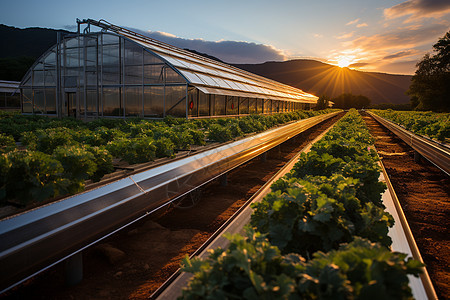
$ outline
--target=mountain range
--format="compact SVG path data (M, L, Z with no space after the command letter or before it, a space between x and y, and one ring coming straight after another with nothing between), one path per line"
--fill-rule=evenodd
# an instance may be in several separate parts
M338 96L343 93L351 93L355 95L363 95L371 99L372 104L388 103L397 104L409 103L409 98L405 93L408 89L411 82L412 75L396 75L383 73L358 71L347 68L343 68L314 60L299 59L281 62L268 62L260 64L240 64L235 66L242 69L298 88L318 96L323 95L333 98Z
M305 91L319 96L326 95L332 98L344 93L367 96L374 104L385 103L400 104L409 102L409 98L405 93L409 87L411 79L411 75L399 75L371 72L365 72L338 67L315 60L298 59L281 62L267 62L260 64L235 64L234 66L259 75L299 88ZM14 80L19 81L36 59L49 48L56 43L57 30L44 28L28 28L22 29L0 24L0 80ZM194 50L188 50L213 59L220 60L210 55L198 52Z

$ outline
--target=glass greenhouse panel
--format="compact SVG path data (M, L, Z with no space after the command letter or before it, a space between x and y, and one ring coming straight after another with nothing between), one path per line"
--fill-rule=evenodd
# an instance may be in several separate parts
M143 54L144 56L144 64L156 64L163 63L163 61L159 58L152 54L144 50Z
M97 46L98 40L98 36L96 35L92 35L94 36L85 36L85 42L87 46Z
M273 100L272 103L272 112L274 113L278 113L280 112L279 101L275 100Z
M160 118L163 117L164 107L164 86L145 86L144 89L144 117Z
M228 85L234 90L239 90L239 87L232 81L228 80L224 80L227 84Z
M264 106L263 104L264 112L265 113L271 113L272 111L272 101L268 99L264 101Z
M145 65L144 68L144 84L163 84L164 82L164 65Z
M33 94L33 90L31 89L23 89L21 93L22 97L22 109L23 113L32 113L33 111L33 106L32 102Z
M142 114L142 87L125 87L125 116L141 116Z
M41 114L43 114L45 111L45 97L44 90L39 89L35 89L33 94L33 98L34 110L33 108L34 113Z
M103 34L102 37L102 41L103 45L110 44L118 44L119 42L119 37L115 35L109 34Z
M97 66L97 48L95 47L86 47L86 66Z
M92 88L97 86L98 84L97 76L97 72L95 72L89 71L91 72L86 72L86 84Z
M215 111L215 115L221 116L219 115L225 115L226 112L225 99L226 96L222 95L215 95L215 101L214 105Z
M82 51L78 51L80 50L78 48L74 48L68 49L66 47L65 52L65 64L63 64L67 67L77 67L83 64L79 61L82 59L81 55ZM79 57L79 53L80 55L80 60Z
M237 115L238 113L238 104L239 98L237 97L227 96L226 99L227 112L225 113L228 115Z
M205 84L205 82L204 82L194 73L183 70L179 71L188 79L190 83L195 84Z
M50 68L48 67L56 68L56 52L55 54L56 49L54 48L53 48L46 57L44 61L45 68Z
M106 116L122 116L123 114L121 99L120 94L120 88L114 87L104 87L103 90L103 115Z
M87 115L92 116L96 116L98 115L97 102L97 90L87 90L86 93L86 104L87 112L86 110Z
M38 70L34 70L33 73L33 86L44 86L44 71Z
M199 91L199 99L198 103L199 109L199 116L209 116L210 114L210 110L209 95Z
M166 116L182 117L186 117L186 86L165 86L165 102Z
M56 114L56 90L53 88L48 88L46 89L45 90L45 110L47 114Z
M248 114L249 112L249 98L247 97L243 98L240 98L240 107L239 105L240 114Z
M74 106L78 108L78 110L73 113L75 115L80 114L78 115L85 116L86 109L85 104L85 100L84 89L78 89L78 94L77 92L78 100L78 106Z
M125 50L124 56L126 65L142 65L143 63L143 51L142 47L138 45L133 42L125 41Z
M197 117L198 115L198 90L194 88L191 88L188 92L188 116L191 117Z
M32 84L32 79L31 81L32 77L31 76L32 72L29 72L26 78L24 78L22 82L22 86L31 86Z
M50 69L44 71L44 78L45 86L56 86L57 77L56 70L50 70Z
M171 68L166 66L165 71L165 82L168 83L186 83L186 80Z
M143 66L141 65L126 65L124 70L125 74L125 78L124 80L125 84L139 84L141 85L143 81Z
M257 99L256 102L256 113L261 114L259 113L263 113L263 105L264 99Z
M162 57L169 63L173 65L174 66L184 68L186 68L186 64L185 66L181 61L171 57L165 56L163 55Z
M120 67L118 66L104 66L102 72L102 79L103 85L114 84L120 84Z
M212 77L202 74L197 74L198 77L204 82L208 85L214 86L218 86L218 84Z
M254 98L250 98L249 101L249 114L255 114L256 112L256 99Z
M227 83L226 81L218 77L215 77L217 78L213 78L215 79L213 80L217 82L217 86L221 88L229 89L231 88Z
M65 40L65 47L67 48L71 48L78 47L79 43L78 42L78 38L76 37L68 39ZM82 36L80 39L80 45L82 45Z
M103 66L113 65L117 65L120 63L119 50L119 46L118 44L116 45L107 45L102 47L102 60Z

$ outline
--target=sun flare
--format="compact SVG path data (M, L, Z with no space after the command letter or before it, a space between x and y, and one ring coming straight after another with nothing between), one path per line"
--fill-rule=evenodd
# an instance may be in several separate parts
M337 64L338 66L342 68L347 67L351 64L352 64L352 60L350 58L346 57L342 57L338 59Z

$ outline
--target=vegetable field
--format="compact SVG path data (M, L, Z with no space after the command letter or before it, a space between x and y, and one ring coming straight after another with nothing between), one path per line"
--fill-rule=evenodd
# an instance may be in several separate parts
M430 138L435 139L441 142L448 143L450 142L450 113L442 113L411 111L394 111L389 109L387 110L371 110L376 114L397 124L403 126L408 130L416 134L427 136Z
M236 119L207 119L191 120L168 118L162 121L154 121L139 119L101 119L87 123L73 119L55 119L39 116L26 116L18 114L2 113L0 119L0 203L5 204L26 205L32 202L40 202L48 199L79 192L84 189L86 180L99 181L104 175L115 171L113 163L114 159L133 164L148 162L158 158L174 156L176 152L189 149L193 146L202 146L209 142L225 142L250 133L263 131L275 126L289 122L331 112L331 110L323 111L301 111L272 115L252 115Z
M393 222L392 216L385 211L380 198L386 187L377 180L380 172L375 151L370 149L373 141L362 119L356 111L350 110L323 139L314 145L308 154L302 154L299 161L288 175L273 184L272 191L259 203L252 204L254 211L245 236L238 235L230 236L231 245L227 250L215 249L206 260L184 258L183 269L195 274L188 287L183 292L183 299L197 299L204 298L219 299L244 297L250 299L406 299L412 298L407 276L411 274L416 276L420 273L421 263L407 258L405 254L391 252L388 248L392 242L387 233Z

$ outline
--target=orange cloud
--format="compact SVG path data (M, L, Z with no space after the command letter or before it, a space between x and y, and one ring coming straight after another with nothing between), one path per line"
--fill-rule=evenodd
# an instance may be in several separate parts
M352 25L358 23L360 19L358 18L354 20L347 23L346 25Z
M339 36L335 36L336 39L345 39L350 38L354 35L354 31L352 32L343 34Z
M450 13L450 1L446 0L409 0L384 10L384 15L386 19L392 19L401 17L406 16L411 16L405 21L406 23L425 18L439 18L449 13Z
M401 58L408 57L415 55L419 53L419 51L414 49L412 49L410 50L400 51L398 52L384 57L383 60L388 60L397 59Z
M371 36L363 36L351 41L345 43L346 47L360 48L366 50L386 50L391 51L397 49L405 49L414 48L421 45L424 45L430 42L435 41L447 30L447 24L433 24L431 25L425 26L415 29L411 29L399 30Z

